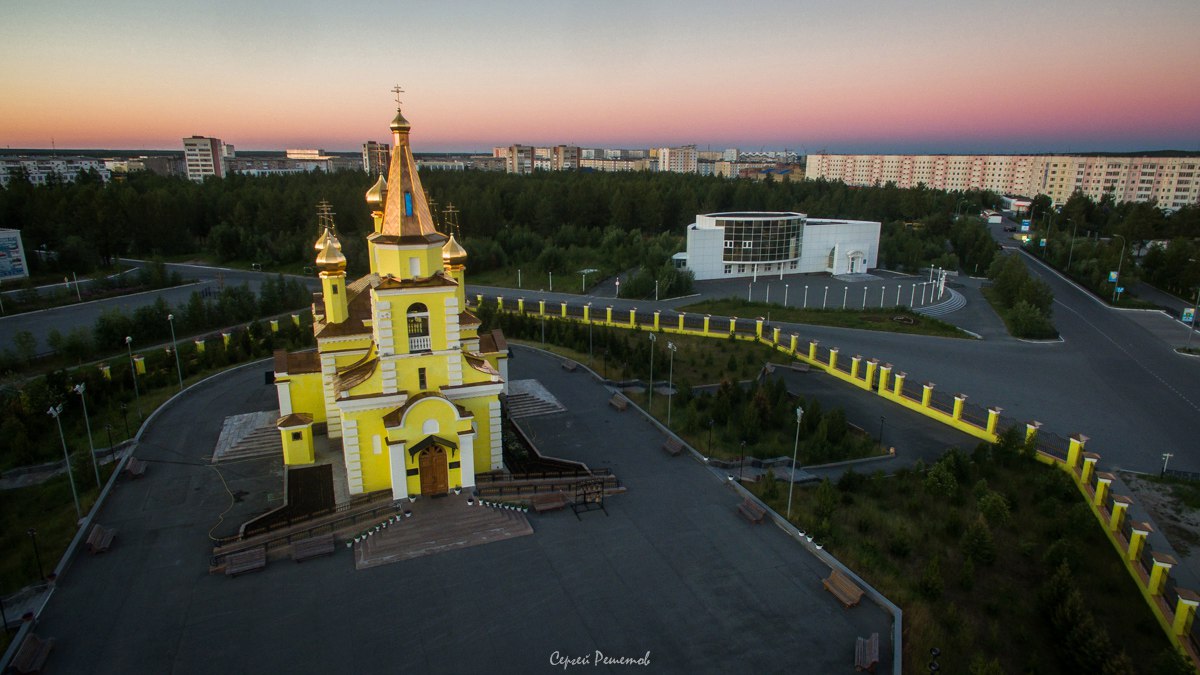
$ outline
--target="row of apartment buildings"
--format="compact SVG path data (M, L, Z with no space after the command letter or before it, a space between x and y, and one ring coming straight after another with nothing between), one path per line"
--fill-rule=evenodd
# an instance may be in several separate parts
M950 191L987 190L1002 194L1033 196L1045 194L1058 203L1064 202L1076 191L1098 201L1108 193L1117 201L1156 202L1160 207L1174 209L1200 202L1200 156L1050 155L856 155L815 154L807 156L806 175L813 179L837 180L856 186L881 185L891 182L904 189L923 184L930 188Z
M504 170L509 173L528 174L537 170L554 171L571 170L618 171L649 171L696 174L729 177L763 177L773 174L777 179L798 180L803 178L804 173L797 154L791 151L747 153L734 149L716 151L699 149L694 145L640 149L585 148L567 145L545 146L517 145L493 147L492 158L504 162Z

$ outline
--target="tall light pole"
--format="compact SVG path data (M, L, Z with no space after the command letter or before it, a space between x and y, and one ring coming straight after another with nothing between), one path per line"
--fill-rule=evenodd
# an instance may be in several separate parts
M170 328L172 340L172 351L174 352L177 368L177 372L180 389L181 392L183 389L183 382L181 366L173 323L173 314L168 314L168 320Z
M785 307L787 306L788 298L788 284L784 283L785 290L784 299L784 303L783 303Z
M822 309L826 308L828 292L828 286L824 286L824 292L822 305Z
M792 505L792 500L794 488L794 481L796 465L798 457L798 441L803 411L802 407L798 406L795 410L796 414L796 431L795 436L793 460L791 468L791 476L789 486L789 493L786 517L790 522L790 513Z
M549 292L553 292L553 284L552 271L548 272L549 282Z
M651 344L650 351L650 378L648 392L648 407L652 416L652 400L654 384L653 373L653 369L655 345L657 338L654 333L649 333L649 339Z
M657 302L659 299L659 281L657 278L655 281L655 301Z
M72 471L70 464L70 460L60 418L63 408L62 404L57 404L59 405L50 407L47 413L53 417L57 423L64 454L64 460L68 476L76 512L77 512L77 521L82 519L82 515Z
M667 425L669 429L671 422L671 416L673 397L674 392L673 385L673 357L677 349L676 345L672 342L669 341L667 346L668 348L670 361L669 372L668 414Z
M844 293L842 310L845 310L847 305L848 291L849 286L848 285L844 287Z
M1114 305L1118 298L1117 290L1121 282L1120 276L1123 260L1123 254L1127 243L1125 238L1123 235L1113 234L1114 237L1120 237L1123 241L1119 257L1117 272L1117 277L1114 283L1113 301Z
M615 281L615 293L614 297L619 299L620 278L618 277Z
M73 386L73 391L80 396L85 418L85 425L87 432L89 443L89 448L93 465L95 470L95 476L98 488L101 484L98 468L98 460L96 456L92 435L90 429L90 420L87 411L85 393L85 383L80 383Z
M1077 221L1073 218L1067 219L1072 223L1073 227L1072 228L1071 240L1069 248L1069 255L1066 270L1069 274L1073 257L1073 249L1077 227Z
M140 405L140 395L137 378L136 365L133 358L131 345L132 341L132 337L128 335L125 339L127 347L131 368L131 373L135 390L135 398L137 405L139 420L142 416Z

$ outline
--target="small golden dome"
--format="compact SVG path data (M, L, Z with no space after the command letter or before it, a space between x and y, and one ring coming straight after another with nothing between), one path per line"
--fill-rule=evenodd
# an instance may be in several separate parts
M449 240L443 245L442 252L442 257L444 264L459 265L465 264L468 256L467 251L458 243L452 234Z
M327 244L316 257L315 261L317 268L323 272L329 272L344 271L347 263L345 256L341 252L341 245L336 236L327 228L323 236L327 240Z
M326 227L314 245L314 250L319 252L324 250L326 248L330 234L330 230Z
M398 110L396 115L389 126L392 131L408 131L411 127L410 123L405 119L400 110Z
M374 185L367 191L365 196L367 204L373 207L382 205L384 201L387 188L387 184L384 177L381 173Z

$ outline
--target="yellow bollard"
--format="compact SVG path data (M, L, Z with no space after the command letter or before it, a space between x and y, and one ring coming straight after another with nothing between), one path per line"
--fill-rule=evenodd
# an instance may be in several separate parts
M660 310L655 310L653 314L653 329L656 333L660 330Z
M1178 597L1172 629L1175 636L1189 636L1197 608L1200 604L1200 596L1189 589L1176 587Z
M1143 547L1148 535L1153 529L1148 523L1142 522L1133 522L1131 525L1131 531L1127 553L1127 560L1134 562L1140 559Z
M850 374L851 379L857 379L859 372L861 359L861 355L853 355L852 360Z
M197 353L204 353L206 348L206 344L204 340L198 339L194 341Z
M924 383L923 389L921 405L927 408L931 406L932 393L936 385L931 382Z
M678 329L680 333L684 333L685 323L685 313L680 313L678 316Z
M887 394L890 381L890 377L892 369L892 364L886 363L879 367L879 379L877 391L881 395Z
M865 376L864 378L865 388L869 391L873 388L875 375L878 368L878 359L872 357L867 363Z
M998 419L1003 409L999 407L993 407L988 409L988 416L986 430L988 434L996 434L996 430L998 425Z
M903 388L906 377L906 372L897 372L895 376L893 387L893 393L896 397L900 397L903 393Z
M957 421L961 421L965 402L967 396L961 393L956 395L953 408L952 418Z
M612 306L607 306L606 311L606 324L609 325L613 324L612 315L613 310Z
M279 320L270 320L270 326L271 332L278 332L279 328Z
M1110 531L1115 533L1120 531L1123 526L1124 518L1127 512L1128 507L1132 504L1132 500L1128 497L1121 495L1113 495L1112 500L1112 506L1109 527Z
M142 375L146 373L145 361L143 356L139 354L135 354L133 357L134 364L137 374Z
M292 322L295 326L299 327L300 325L300 315L298 314L292 314L291 317Z
M828 367L830 371L834 370L836 366L837 358L839 352L838 348L834 347L829 349L829 356Z
M525 311L525 298L518 298L518 312L523 315Z
M99 365L99 369L102 375L105 380L111 380L111 369L108 364L104 363Z
M545 314L545 300L539 300L539 315L544 316Z
M561 302L561 317L566 319L567 315L567 303L565 302Z

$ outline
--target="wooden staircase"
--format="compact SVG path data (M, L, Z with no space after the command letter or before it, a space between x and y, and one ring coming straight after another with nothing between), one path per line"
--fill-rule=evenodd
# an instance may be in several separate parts
M410 505L411 517L405 517L354 544L355 565L358 570L377 566L532 534L533 530L523 512L480 506L478 501L468 506L466 494L428 499L422 499Z

